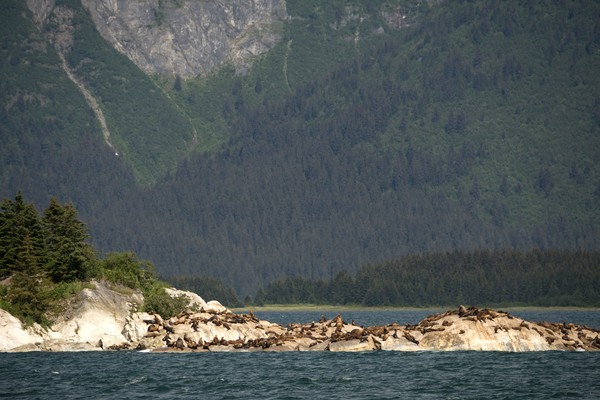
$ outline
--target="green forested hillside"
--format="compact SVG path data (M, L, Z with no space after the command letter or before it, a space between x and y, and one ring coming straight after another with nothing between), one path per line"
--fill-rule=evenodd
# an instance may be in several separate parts
M229 65L204 77L175 84L167 77L154 84L102 42L82 13L80 38L69 61L73 67L84 65L78 73L103 100L107 116L128 156L125 161L107 152L92 113L73 106L72 118L64 111L82 99L58 69L50 48L43 56L52 74L40 74L62 90L65 108L51 109L52 102L33 102L26 86L40 80L27 80L21 68L34 68L28 57L40 53L16 46L16 29L3 32L3 76L14 76L3 81L2 138L16 150L2 150L2 190L7 197L20 188L37 201L45 200L49 193L76 203L100 250L132 250L155 262L161 276L209 275L235 287L239 295L253 294L270 281L287 276L328 280L344 269L353 273L360 266L412 254L455 250L552 248L598 250L600 218L600 44L600 4L593 2L452 1L428 6L426 2L392 1L297 1L288 1L289 18L281 44L257 60L247 75L236 75ZM56 118L65 128L37 129L29 127ZM41 34L31 26L19 35L29 41ZM188 142L194 130L199 136L192 154ZM22 93L22 114L14 113L20 103L9 104ZM55 145L43 153L42 136ZM52 85L39 83L39 94ZM161 123L165 115L171 116L173 123ZM126 100L140 106L123 107ZM135 139L147 134L151 142ZM396 21L398 10L407 17Z
M84 143L91 158L95 152L111 150L113 157L119 152L139 183L145 185L155 182L157 178L174 169L192 146L193 129L188 119L155 83L124 56L110 47L96 31L90 18L77 1L58 1L57 6L69 6L73 11L73 41L66 55L66 62L73 73L95 97L103 111L115 149L109 149L103 142L99 124L81 92L62 69L59 56L53 45L55 31L63 29L61 20L52 19L40 30L28 17L28 11L24 1L6 0L0 6L2 55L0 59L2 135L4 145L0 157L3 167L3 182L9 182L12 187L23 188L14 179L23 169L25 182L34 174L43 173L53 180L59 176L58 170L51 165ZM102 164L119 164L124 161L114 160ZM71 167L88 169L78 163ZM67 181L67 187L72 188L75 184ZM90 200L86 195L83 202ZM42 166L38 163L51 164Z

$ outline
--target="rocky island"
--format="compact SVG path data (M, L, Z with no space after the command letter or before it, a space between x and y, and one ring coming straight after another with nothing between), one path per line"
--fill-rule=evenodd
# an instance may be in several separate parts
M136 307L144 300L140 292L124 294L114 290L105 282L95 281L92 288L83 289L51 326L45 329L38 325L23 327L20 321L4 310L0 310L0 352L47 351L130 350L184 352L221 351L369 351L383 350L394 351L445 351L468 350L491 351L540 351L553 350L600 351L600 331L589 327L567 323L529 322L502 311L464 307L429 316L415 325L401 325L394 323L382 326L364 327L345 322L341 316L307 323L295 323L284 326L259 319L251 312L247 314L234 313L216 301L205 302L198 294L172 289L166 289L170 296L185 296L190 300L187 311L166 320L159 315L136 311Z

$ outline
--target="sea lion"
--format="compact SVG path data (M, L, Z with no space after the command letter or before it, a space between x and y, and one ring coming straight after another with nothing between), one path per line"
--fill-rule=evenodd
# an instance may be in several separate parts
M340 314L338 314L333 320L334 323L337 331L341 331L343 327L343 321Z
M411 333L405 331L404 333L404 337L408 340L418 345L419 343L419 341L415 339L415 337L410 334Z

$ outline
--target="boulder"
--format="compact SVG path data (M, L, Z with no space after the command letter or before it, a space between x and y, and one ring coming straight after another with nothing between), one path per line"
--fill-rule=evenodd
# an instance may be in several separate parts
M125 323L121 332L121 333L128 341L133 343L137 343L141 342L146 335L149 330L147 321L155 321L155 316L151 315L147 313L133 313L125 318ZM154 324L149 326L161 327L163 325ZM162 317L160 320L162 321Z
M228 311L229 310L225 307L219 302L215 300L211 300L204 306L204 310L210 313L220 313Z
M197 309L201 309L205 307L207 303L197 294L189 291L180 290L173 288L165 288L165 292L170 296L175 298L176 297L186 296L189 300L188 307L190 310Z

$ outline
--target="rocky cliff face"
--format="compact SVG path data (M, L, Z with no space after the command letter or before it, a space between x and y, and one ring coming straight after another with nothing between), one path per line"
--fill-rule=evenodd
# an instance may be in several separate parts
M97 29L106 40L148 74L163 74L188 78L205 74L213 68L227 62L232 62L239 72L244 72L252 58L269 50L281 40L283 23L287 16L285 0L208 0L204 1L186 0L167 1L157 0L82 0L82 4L92 17ZM43 27L56 9L54 0L26 0L37 26Z
M204 1L184 0L172 1L150 0L82 0L82 3L91 15L98 30L105 39L147 73L177 75L186 78L202 75L224 62L231 61L239 71L243 71L251 57L258 55L272 48L281 38L282 21L287 17L285 0L231 0L227 1L211 0Z

